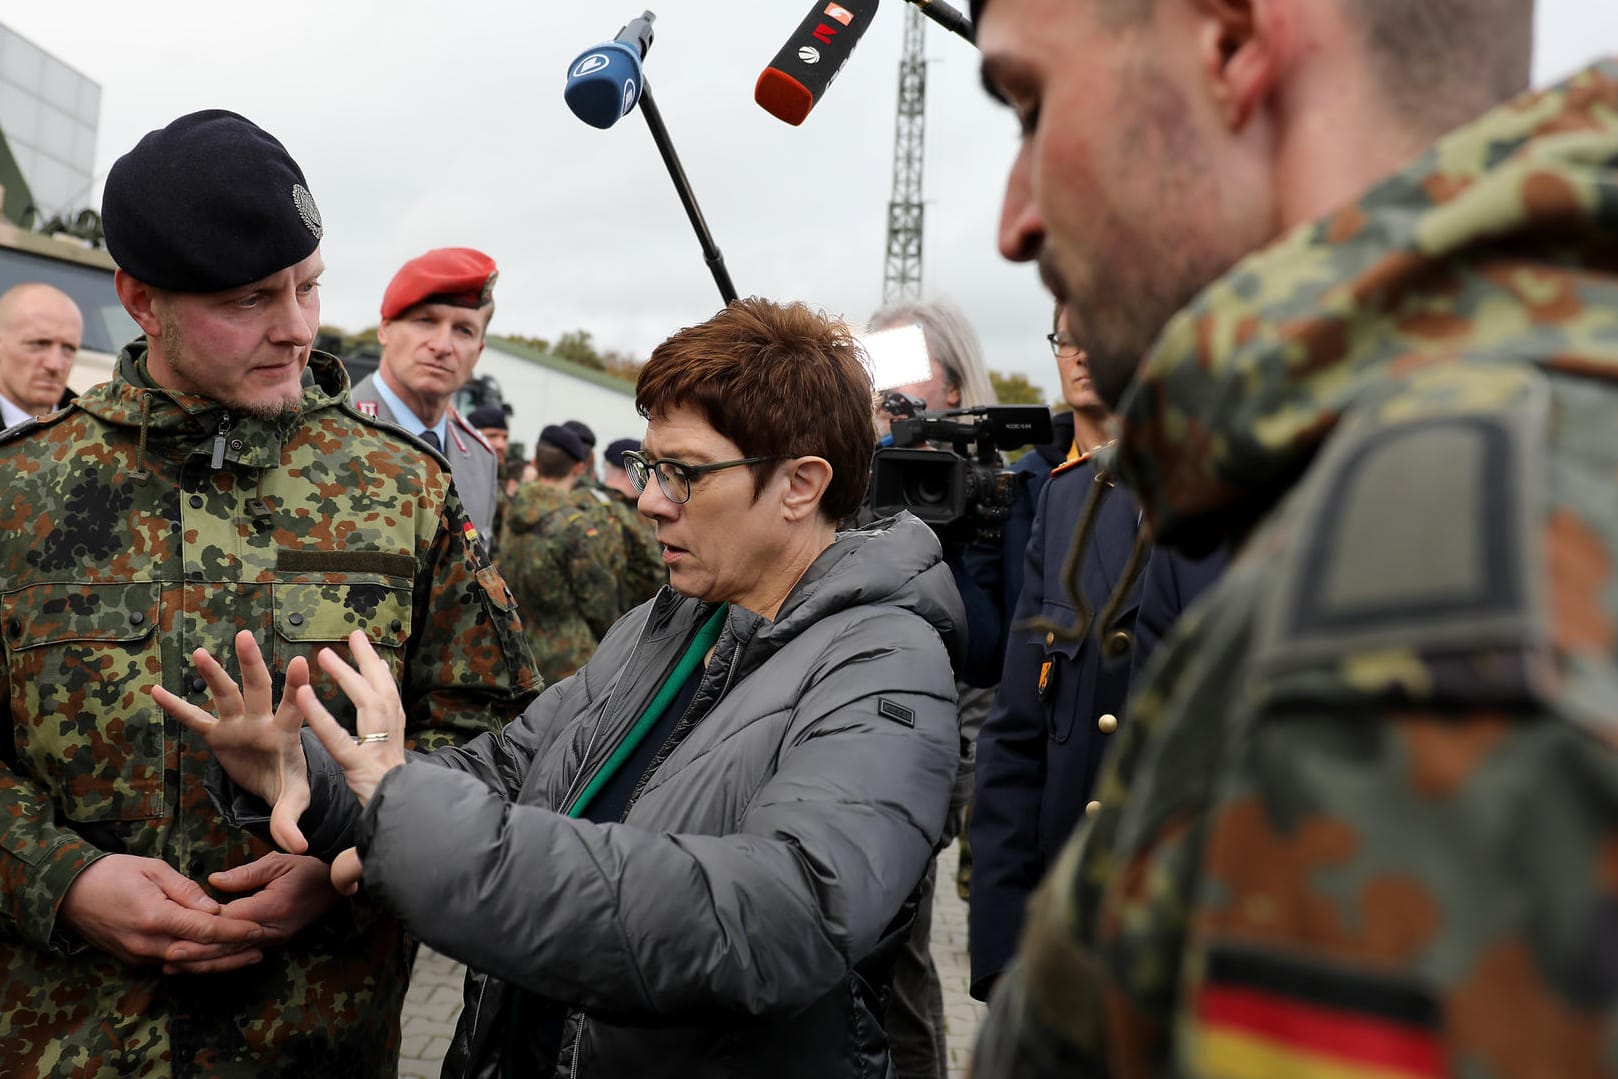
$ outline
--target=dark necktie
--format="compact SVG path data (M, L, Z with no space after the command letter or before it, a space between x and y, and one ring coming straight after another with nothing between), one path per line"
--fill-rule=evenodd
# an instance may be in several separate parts
M432 430L426 430L421 433L421 439L429 445L432 449L441 453L443 449L441 441L436 431Z

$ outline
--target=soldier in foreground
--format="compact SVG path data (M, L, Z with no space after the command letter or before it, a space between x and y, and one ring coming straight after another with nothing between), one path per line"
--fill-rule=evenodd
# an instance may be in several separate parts
M981 1076L1606 1075L1618 1068L1618 685L1613 478L1618 475L1618 262L1618 64L1598 64L1550 91L1515 97L1527 81L1533 5L1527 0L1282 0L1212 4L1182 0L990 0L974 4L986 86L1014 110L1025 132L1006 190L999 243L1008 258L1033 261L1074 316L1104 400L1121 408L1120 465L1158 542L1192 554L1224 545L1235 554L1227 573L1160 645L1099 783L1100 807L1067 848L1035 899L1020 961L996 993L974 1071Z
M53 416L8 430L0 447L9 493L0 525L4 625L0 699L9 733L0 746L0 1068L2 1076L394 1076L409 950L400 925L369 902L339 897L318 860L288 856L223 820L203 788L208 750L157 706L155 692L206 705L210 698L189 657L198 645L233 655L237 630L257 633L276 683L307 670L307 656L363 629L404 691L410 740L425 750L456 745L516 714L534 694L535 680L509 592L472 543L446 467L395 430L352 411L340 362L311 348L319 313L321 218L299 167L275 138L236 114L215 110L188 115L148 135L110 170L103 213L119 298L145 334L123 349L114 377Z

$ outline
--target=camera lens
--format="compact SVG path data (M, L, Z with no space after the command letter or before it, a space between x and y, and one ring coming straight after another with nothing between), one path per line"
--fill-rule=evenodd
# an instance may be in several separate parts
M950 495L949 475L929 470L919 472L910 477L905 491L907 503L914 506L935 506L948 503Z

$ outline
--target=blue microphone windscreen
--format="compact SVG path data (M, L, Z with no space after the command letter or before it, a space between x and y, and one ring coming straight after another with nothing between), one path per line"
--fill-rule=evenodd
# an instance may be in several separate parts
M564 99L573 113L586 123L601 129L609 128L630 111L638 101L643 85L640 57L631 49L618 42L608 42L582 53L571 65L564 91Z

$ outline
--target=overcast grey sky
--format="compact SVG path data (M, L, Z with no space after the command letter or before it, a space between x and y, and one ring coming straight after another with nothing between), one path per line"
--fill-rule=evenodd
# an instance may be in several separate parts
M836 83L800 129L786 126L752 103L753 82L810 6L802 0L625 0L621 3L490 0L456 5L415 0L328 0L327 4L248 5L182 0L110 5L106 0L0 3L0 20L103 86L97 178L145 132L189 111L217 106L241 112L280 138L303 166L326 222L323 320L353 331L374 323L382 290L399 263L433 246L470 245L490 252L502 267L494 332L552 337L582 327L602 346L643 356L669 332L710 316L721 300L643 120L635 114L604 133L577 122L560 98L569 61L649 5L659 17L646 75L738 291L813 302L861 322L880 301L901 35L908 3L889 0ZM924 289L962 305L984 339L991 369L1024 372L1052 393L1054 372L1043 342L1051 307L1032 267L1004 264L993 247L1001 184L1016 146L1016 124L979 89L975 52L959 38L929 26ZM1606 0L1540 0L1535 81L1543 84L1618 46L1618 5Z

